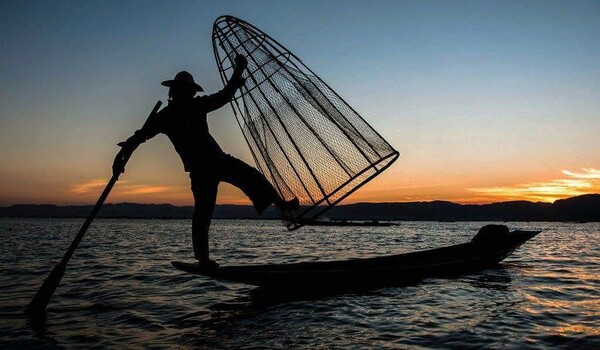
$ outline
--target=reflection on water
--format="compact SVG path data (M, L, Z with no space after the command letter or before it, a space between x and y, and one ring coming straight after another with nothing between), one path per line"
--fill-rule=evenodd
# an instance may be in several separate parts
M190 222L186 220L97 220L75 255L49 307L46 325L35 332L28 324L22 310L48 272L60 258L82 221L75 219L0 219L0 347L53 347L86 348L90 347L227 348L253 347L268 348L308 347L325 348L364 347L368 348L437 347L540 347L555 348L600 347L600 244L600 224L508 223L513 228L543 228L544 232L522 247L497 268L449 279L426 279L419 284L307 298L265 293L241 284L224 283L180 272L170 266L171 260L190 260L192 253L189 237ZM288 233L275 221L216 220L212 237L213 256L222 264L276 263L380 256L467 242L483 223L444 223L410 222L390 227L308 227Z

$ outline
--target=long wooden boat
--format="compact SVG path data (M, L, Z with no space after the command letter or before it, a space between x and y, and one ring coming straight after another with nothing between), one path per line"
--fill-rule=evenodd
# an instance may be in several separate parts
M289 290L297 293L314 289L333 289L366 288L376 286L412 283L426 277L447 276L476 271L491 267L504 259L520 246L542 231L513 231L481 238L479 233L472 242L434 249L381 257L355 259L339 261L307 262L284 264L225 266L209 269L202 269L196 264L173 262L173 266L186 272L207 276L217 279L259 286L271 290Z

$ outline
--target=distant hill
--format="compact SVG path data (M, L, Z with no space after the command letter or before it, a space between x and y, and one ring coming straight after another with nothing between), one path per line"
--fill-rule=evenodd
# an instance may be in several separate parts
M552 203L521 201L514 201L475 205L463 205L451 202L442 201L422 202L387 203L358 203L333 208L327 215L332 218L349 219L359 218L366 220L403 220L428 221L432 220L439 221L519 221L600 221L600 194L589 194L556 201Z
M355 220L390 220L421 221L561 221L600 222L600 194L589 194L556 201L552 203L521 201L515 201L476 205L464 205L445 201L382 203L360 203L336 206L325 214L328 218ZM190 218L194 209L190 206L175 206L168 204L146 204L121 203L117 204L104 204L97 217L112 218ZM38 217L45 218L86 217L92 209L92 205L76 206L34 205L15 205L8 207L0 207L0 217ZM254 218L273 219L278 217L272 207L268 209L259 218L251 206L243 205L216 205L214 218L256 219Z

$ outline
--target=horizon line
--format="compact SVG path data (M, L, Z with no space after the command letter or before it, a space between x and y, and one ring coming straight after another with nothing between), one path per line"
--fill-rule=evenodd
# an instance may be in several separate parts
M519 202L542 203L553 204L558 201L568 199L593 195L600 195L600 193L587 193L589 194L584 194L555 200L551 202L542 201L520 200L513 200L499 201L480 203L462 203L449 200L440 199L417 201L396 201L372 202L366 201L350 203L345 204L341 203L335 206L344 206L360 204L388 204L411 203L421 203L444 202L462 205L485 205L501 203ZM83 204L63 204L41 203L17 203L0 206L0 208L8 208L13 206L26 205L31 205L42 206L44 205L61 207L72 206L93 206L95 203ZM169 203L147 203L125 202L119 202L115 203L104 203L104 205L117 205L122 204L145 205L170 205L176 207L193 207L195 204L180 205ZM225 205L230 206L245 206L250 207L253 205L251 204L218 203L217 206L221 206Z

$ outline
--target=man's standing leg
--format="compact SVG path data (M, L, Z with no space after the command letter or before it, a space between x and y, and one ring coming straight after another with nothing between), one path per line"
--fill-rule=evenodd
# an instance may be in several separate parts
M209 229L215 205L219 181L214 177L203 174L199 175L190 173L192 191L194 196L195 206L192 221L192 239L195 258L200 261L201 265L209 263Z

